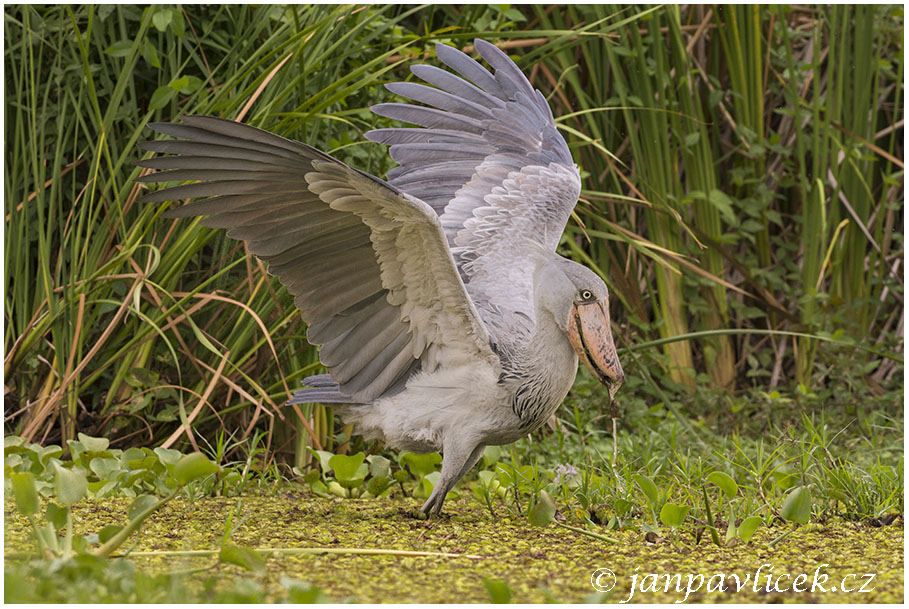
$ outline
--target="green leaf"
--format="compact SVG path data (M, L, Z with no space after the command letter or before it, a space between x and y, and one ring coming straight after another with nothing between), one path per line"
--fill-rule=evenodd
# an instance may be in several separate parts
M259 573L264 573L266 567L264 559L255 551L247 547L237 546L226 543L222 546L219 556L221 562L237 565L243 568Z
M638 474L634 474L633 479L643 491L651 506L655 509L659 500L659 494L658 489L654 482L648 477Z
M97 452L106 451L108 448L110 443L107 438L100 438L92 437L82 433L78 433L78 438L87 451L92 451Z
M55 463L56 472L55 481L55 489L58 500L65 506L69 507L85 497L88 489L88 482L86 476L79 471L67 469Z
M319 459L320 467L323 473L328 473L331 469L328 461L335 455L328 451L321 450L317 450L310 448L309 449L311 453Z
M506 582L499 580L487 578L483 578L483 583L489 595L490 601L497 604L506 604L511 602L512 592L509 586Z
M133 46L133 41L123 40L115 43L103 51L104 53L113 57L125 57L130 54Z
M45 510L45 519L50 523L58 530L63 529L66 523L66 516L67 512L66 508L60 506L55 503L49 502Z
M801 486L790 491L783 503L781 510L781 515L784 520L801 524L807 523L810 519L812 503L811 495L807 486Z
M682 525L689 511L689 506L681 506L668 502L662 506L660 513L660 519L665 525L676 528Z
M146 39L142 52L143 58L149 66L156 68L160 68L161 66L156 49L152 44L150 40Z
M171 22L172 18L172 11L168 9L161 10L158 10L152 17L152 22L156 29L160 32L166 31L167 27Z
M111 479L111 474L120 470L120 463L118 459L96 457L91 460L89 464L89 468L99 479L103 481Z
M149 110L157 110L166 106L177 92L167 84L156 89L152 95L149 105Z
M738 490L738 486L732 477L724 472L718 471L713 471L707 477L707 481L712 483L720 487L726 496L731 499L736 496Z
M177 450L159 447L154 449L154 453L158 456L158 460L165 466L177 464L176 463L184 456ZM146 467L144 464L142 467Z
M190 82L188 75L183 77L172 80L168 85L173 89L178 92L189 86Z
M201 453L191 453L180 458L174 466L174 475L180 487L194 480L220 471L220 468Z
M369 467L362 461L366 458L362 452L352 455L335 455L328 461L328 465L335 474L335 478L341 486L347 489L355 488L360 486L369 474Z
M532 525L540 527L548 525L553 520L556 509L555 503L549 493L545 491L541 491L538 499L530 510L528 516Z
M103 544L105 543L115 536L124 527L117 525L107 525L101 529L98 533L98 538L100 543Z
M400 463L406 466L415 477L423 477L435 471L437 466L442 463L442 456L438 453L417 454L408 452L401 455L400 459Z
M389 478L390 476L390 460L380 455L371 455L366 458L369 463L369 473L374 478L382 478L380 477Z
M389 487L390 483L389 478L382 476L384 477L371 477L366 486L366 490L375 497L377 497Z
M33 475L29 472L16 472L9 474L17 508L20 513L27 516L37 513L39 509L39 500Z
M156 497L152 495L144 494L136 498L130 505L127 510L127 515L129 520L133 520L144 511L153 505L158 501Z
M762 520L759 516L752 516L743 520L738 529L738 536L742 541L747 542L751 540Z

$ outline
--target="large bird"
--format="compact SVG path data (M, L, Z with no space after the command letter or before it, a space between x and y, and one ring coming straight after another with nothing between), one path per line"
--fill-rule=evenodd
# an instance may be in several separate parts
M180 139L144 142L142 149L168 154L139 162L142 167L164 170L138 178L144 182L199 181L156 191L142 198L148 202L206 198L165 212L168 217L208 216L202 224L229 229L228 236L243 241L292 294L328 374L309 377L290 403L329 402L358 433L404 451L443 452L442 475L421 511L438 514L448 491L478 462L486 446L510 443L535 430L549 418L571 389L579 359L608 387L611 398L624 379L611 334L607 286L594 272L555 253L558 242L581 190L579 174L546 101L505 53L486 41L475 40L475 47L492 72L457 49L438 44L436 57L460 75L429 65L413 65L412 72L427 84L402 82L386 85L392 92L424 105L388 103L372 107L374 113L421 128L385 128L367 132L367 139L389 145L391 158L398 163L385 181L350 167L315 148L234 121L189 115L181 123L150 124L155 131Z

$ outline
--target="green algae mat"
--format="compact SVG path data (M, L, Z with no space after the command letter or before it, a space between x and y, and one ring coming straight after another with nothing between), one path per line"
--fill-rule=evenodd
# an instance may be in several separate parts
M751 541L723 548L685 534L678 540L654 538L639 530L612 531L613 544L554 526L534 527L523 517L503 509L494 517L474 500L449 500L441 520L417 520L414 500L361 500L323 499L305 493L235 498L204 498L191 502L174 500L152 516L130 548L136 570L149 574L181 572L179 584L189 599L207 599L204 591L245 581L260 593L249 600L279 600L287 597L287 581L302 580L320 589L320 599L363 602L487 602L491 599L521 602L822 602L875 603L903 601L903 520L899 518L889 526L835 520L801 526L773 546L769 545L791 526L761 527ZM108 524L126 522L127 498L82 501L72 508L76 533L94 533ZM21 559L18 554L33 550L27 523L8 500L5 516L6 569ZM227 526L232 544L259 549L265 567L251 570L217 560ZM302 554L290 549L323 549ZM14 585L29 586L33 582L17 581Z

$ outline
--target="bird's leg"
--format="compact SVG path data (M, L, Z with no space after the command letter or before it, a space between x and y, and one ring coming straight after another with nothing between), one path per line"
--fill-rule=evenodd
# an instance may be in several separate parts
M459 443L453 446L443 448L443 459L441 476L432 493L421 509L427 516L431 514L439 515L446 495L463 476L477 463L482 456L485 448L483 444L474 446L472 450L463 444Z

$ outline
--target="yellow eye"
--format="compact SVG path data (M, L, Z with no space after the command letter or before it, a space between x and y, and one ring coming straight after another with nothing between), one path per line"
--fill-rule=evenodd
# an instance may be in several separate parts
M582 300L586 300L585 301L593 299L593 295L591 291L589 290L583 290L580 295Z

